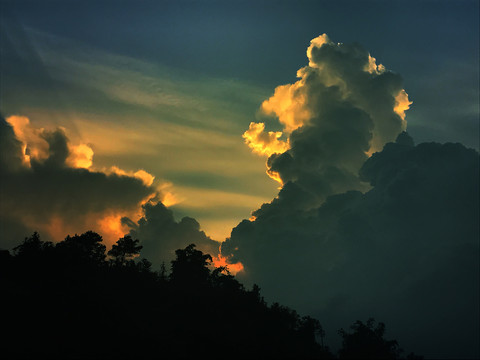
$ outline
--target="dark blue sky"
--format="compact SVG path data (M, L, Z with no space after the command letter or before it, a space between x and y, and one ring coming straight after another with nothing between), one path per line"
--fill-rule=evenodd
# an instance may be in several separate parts
M377 60L404 77L406 89L414 103L409 113L410 130L417 140L459 141L478 149L478 111L479 15L478 1L454 1L181 1L19 1L3 3L3 13L8 18L14 17L21 25L83 42L111 52L146 60L198 74L238 79L267 87L272 87L295 80L295 71L305 65L305 50L311 39L325 32L334 41L349 43L358 42L368 49Z

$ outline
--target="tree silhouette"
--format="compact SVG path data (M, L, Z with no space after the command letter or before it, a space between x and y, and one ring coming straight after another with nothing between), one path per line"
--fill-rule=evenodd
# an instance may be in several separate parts
M72 237L68 235L65 240L57 244L56 247L66 257L73 261L94 264L99 265L103 263L106 257L105 253L106 247L102 242L103 240L100 235L92 231L88 231L80 235L76 234Z
M38 232L34 232L30 237L24 239L24 241L19 245L13 248L14 254L18 257L27 257L32 258L37 256L41 253L53 247L53 243L49 242L45 242L41 241L40 236Z
M374 327L375 319L369 318L366 324L358 320L350 327L353 331L352 333L348 333L344 330L340 328L339 333L343 339L342 343L342 347L339 351L339 359L398 359L402 350L399 348L396 340L388 340L384 339L385 325L380 322Z
M249 291L229 272L227 267L212 268L212 257L199 250L192 244L183 249L178 249L169 275L164 264L159 272L153 272L149 260L136 258L142 246L129 236L121 237L108 253L110 260L106 258L105 247L99 234L89 231L80 235L69 236L55 245L42 241L37 232L14 248L13 255L8 252L0 252L0 285L4 295L0 299L0 305L3 310L2 327L8 330L3 339L5 358L94 359L136 358L140 359L222 357L234 359L256 358L271 359L334 359L324 341L325 334L319 321L309 316L300 316L295 310L277 303L268 306L256 284ZM375 327L373 319L364 324L358 321L352 326L353 334L340 330L343 341L340 358L397 359L399 351L396 341L384 340L385 326L381 323ZM408 358L419 359L412 354Z
M203 254L202 251L195 249L195 244L190 244L184 249L179 249L175 251L176 255L176 259L172 261L170 278L173 282L182 283L187 283L196 286L205 285L208 283L210 274L209 266L213 260L210 254Z
M127 235L118 240L112 247L107 254L112 257L115 264L120 265L125 265L129 261L131 261L134 257L138 255L143 247L139 245L139 239L133 240L131 236Z

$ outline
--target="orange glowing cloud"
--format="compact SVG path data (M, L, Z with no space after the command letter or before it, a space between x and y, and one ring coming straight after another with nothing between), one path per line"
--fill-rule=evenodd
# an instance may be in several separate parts
M173 193L169 192L163 192L162 195L162 202L166 207L170 207L178 203L179 201L178 199Z
M93 157L94 153L91 147L85 144L81 144L79 145L73 145L69 146L70 153L66 161L67 165L73 168L83 168L87 169L91 167L93 162Z
M42 220L40 221L34 217L30 216L21 218L27 223L35 228L42 234L44 233L56 241L60 241L68 234L79 234L89 230L95 231L103 237L103 241L107 248L111 247L118 239L128 234L129 230L128 226L122 224L122 218L127 217L133 221L137 221L144 215L142 209L142 204L149 200L146 199L130 209L120 210L122 211L108 209L102 212L90 212L78 217L74 223L63 218L62 215L53 215L49 217L47 221Z
M4 182L9 191L9 196L0 205L0 214L39 232L54 241L60 241L68 234L81 233L90 230L95 231L102 235L107 246L111 245L130 230L123 226L121 219L125 217L136 221L144 215L142 205L149 201L168 200L169 205L175 203L175 198L171 192L165 193L153 185L155 177L144 170L127 172L115 166L107 170L95 169L93 165L94 152L90 146L83 143L71 144L66 134L67 130L63 128L56 128L62 146L69 147L63 163L50 164L43 172L39 171L52 154L49 136L55 132L33 126L28 117L13 115L6 119L13 132L11 136L21 143L22 158L17 157L9 160L21 164L25 167L21 171L8 173L9 179ZM16 176L23 176L30 185L20 189ZM141 180L136 182L126 179L110 178L110 173ZM48 171L52 170L51 165L57 166L53 175L63 175L49 177ZM104 193L94 192L97 185L106 189ZM121 189L112 190L108 189L110 183ZM68 169L84 169L88 172L66 170ZM32 167L32 160L38 161L38 166ZM85 196L75 196L85 192ZM68 183L62 183L66 177ZM108 176L97 176L103 174Z
M43 161L49 157L49 145L44 137L46 132L44 128L36 128L32 126L29 117L13 115L5 119L12 127L16 138L22 143L23 155L24 157L23 162L25 166L30 167L31 165L31 159L38 161ZM94 152L90 146L86 144L73 145L68 142L69 155L66 160L66 165L73 168L82 168L89 169L92 165ZM61 131L65 131L63 127Z
M112 244L116 242L120 238L127 234L129 230L127 226L123 225L121 222L122 217L126 216L126 213L118 214L108 214L108 213L98 220L97 219L97 224L99 227L100 234L102 234L108 244Z
M111 167L103 171L107 174L112 174L112 173L117 175L124 176L134 177L141 180L146 186L150 186L152 185L155 178L156 177L143 170L139 170L135 172L131 171L126 171L114 166Z
M403 89L396 95L395 99L395 103L394 112L398 114L404 122L406 116L405 111L408 110L413 102L409 100L408 95L404 89ZM406 124L403 125L406 127Z
M22 144L24 158L23 161L25 166L30 167L30 161L32 158L36 160L44 160L48 158L49 154L49 146L47 141L42 136L44 132L44 128L37 129L31 126L29 118L22 116L13 115L6 118L6 121L12 126L15 136Z
M136 223L144 216L143 206L147 203L155 204L161 200L162 204L168 207L177 203L177 200L174 194L170 192L173 185L170 183L164 183L157 187L158 192L150 194L142 200L135 206L130 209L119 211L108 210L100 214L95 214L90 217L89 224L96 224L93 230L98 232L103 236L105 244L110 247L113 244L120 238L126 235L131 230L128 226L122 223L122 218L126 217ZM151 184L153 181L153 176L150 182L150 174L141 170L130 174L118 168L116 174L124 176L132 176L141 179L140 176L143 176L145 181Z
M307 56L309 60L309 66L312 67L317 67L317 64L311 59L313 59L312 52L314 48L319 48L323 46L325 44L330 44L332 43L327 34L323 34L311 40L310 43L309 47L307 49Z
M59 241L63 239L67 234L71 233L69 230L67 225L63 219L59 216L52 216L46 224L37 224L37 228L39 228L40 232L46 231L46 232L51 238ZM29 222L32 224L32 221Z
M226 267L229 272L233 275L235 275L239 272L244 270L244 266L241 262L233 263L229 263L227 258L219 254L218 256L212 257L212 262L214 266L214 267L218 268L219 267Z
M40 222L34 218L28 219L28 223L40 232L40 234L47 234L52 239L56 241L62 241L67 235L80 234L89 230L95 231L101 235L104 243L108 248L118 240L119 238L124 236L128 231L123 231L121 221L121 215L112 215L108 212L104 214L94 213L85 214L74 223L66 220L60 215L53 215L45 222Z
M376 59L369 54L368 55L368 62L366 66L364 67L364 71L368 72L372 74L380 74L386 71L386 69L384 65L380 64L377 65L376 63Z
M283 141L278 139L282 136L282 132L265 132L265 123L257 123L251 122L247 131L243 135L246 144L256 153L269 156L275 153L282 153L290 148L288 142Z
M393 141L400 132L406 129L405 113L412 103L404 89L401 88L401 79L389 71L365 50L358 46L332 42L325 33L311 40L306 52L308 60L308 65L297 70L297 82L276 87L273 95L262 103L260 110L266 115L277 119L283 127L283 131L273 132L266 132L264 123L251 123L248 129L243 135L246 144L257 154L269 156L291 150L294 145L290 136L298 128L306 129L311 126L321 133L330 131L337 126L334 122L343 123L342 108L353 107L368 115L373 127L364 133L368 148L363 147L360 151L368 156L382 149L385 143ZM351 167L356 172L363 162L364 156L352 155L352 159L341 159L346 162L343 167ZM279 172L271 171L267 162L267 175L283 185ZM279 140L284 135L287 140ZM332 103L331 97L337 101ZM344 136L349 136L347 130ZM380 77L384 81L377 81Z
M307 106L307 97L303 90L304 86L304 78L292 84L283 85L276 88L273 96L263 102L260 109L267 115L273 115L278 117L279 122L285 126L285 132L291 132L300 127L311 118L311 114Z
M166 207L170 207L179 203L183 201L184 199L179 197L174 191L173 188L173 184L170 182L162 182L158 187L159 192L161 197L161 201Z
M284 185L280 175L277 171L274 171L269 168L268 169L268 164L267 166L267 170L266 172L269 177L276 181L280 184L280 188Z

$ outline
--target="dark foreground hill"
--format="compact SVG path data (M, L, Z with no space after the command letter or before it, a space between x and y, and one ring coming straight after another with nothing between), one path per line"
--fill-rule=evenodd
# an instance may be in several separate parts
M41 241L37 233L26 239L11 254L7 251L0 252L1 321L4 332L1 341L2 353L8 358L90 359L237 358L247 359L260 358L305 358L326 359L335 358L323 343L324 334L319 321L310 317L300 317L294 310L276 303L269 306L263 299L257 285L248 290L223 268L212 268L210 255L202 253L193 244L177 251L170 270L152 271L149 261L134 259L141 249L137 241L127 236L119 240L107 254L100 235L88 232L81 235L76 235L56 244ZM384 327L381 323L375 328L372 320L365 324L358 322L352 326L354 333L339 331L345 343L339 354L341 358L375 358L396 359L400 353L396 342L383 340Z

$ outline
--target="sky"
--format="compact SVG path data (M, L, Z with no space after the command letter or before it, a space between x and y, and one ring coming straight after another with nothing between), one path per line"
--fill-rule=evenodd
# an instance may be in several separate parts
M478 221L479 79L479 6L477 1L1 1L1 64L0 99L2 151L1 164L0 246L10 248L36 230L45 239L59 241L67 235L92 230L100 232L109 246L128 232L143 241L145 255L157 265L172 258L176 249L192 243L213 254L218 265L227 261L242 281L259 283L266 296L313 315L332 330L377 313L404 347L431 357L478 357L478 255ZM438 322L458 331L447 336ZM405 322L406 314L419 323ZM420 333L432 335L418 342ZM438 317L446 307L452 310Z

